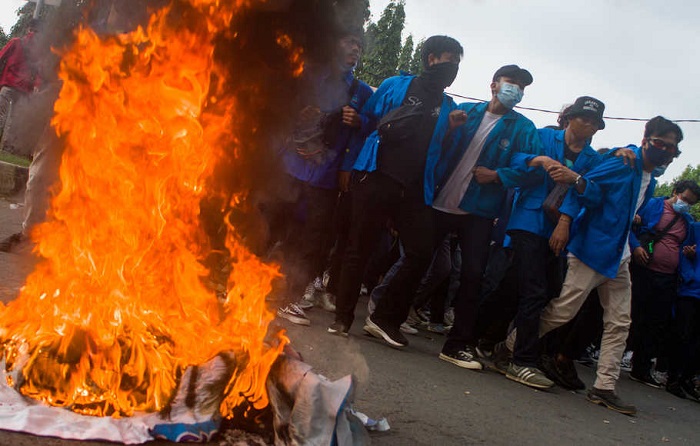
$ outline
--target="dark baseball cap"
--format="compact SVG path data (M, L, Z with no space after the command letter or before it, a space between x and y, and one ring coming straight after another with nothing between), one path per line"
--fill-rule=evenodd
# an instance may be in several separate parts
M520 82L525 86L529 85L533 82L533 78L530 72L522 68L517 65L507 65L498 69L495 73L493 77L494 82L498 80L498 78L505 76L516 80Z
M577 98L573 105L569 107L564 117L573 117L583 115L591 117L597 120L599 125L599 129L605 129L605 124L603 117L605 108L605 104L601 101L595 98L588 96L583 96L578 98Z

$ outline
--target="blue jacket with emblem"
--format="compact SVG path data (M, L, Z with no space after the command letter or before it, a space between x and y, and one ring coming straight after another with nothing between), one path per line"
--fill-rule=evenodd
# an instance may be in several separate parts
M546 172L540 166L537 170L541 181L529 187L518 188L515 196L512 213L508 224L507 231L516 230L526 231L549 239L555 226L542 208L543 203L556 184ZM543 154L564 164L565 158L565 143L564 139L565 131L544 128L538 130L543 149ZM596 152L590 145L586 145L578 156L571 170L581 174L590 171L602 161L603 157Z
M377 170L377 156L380 140L376 127L380 119L389 112L401 106L407 93L411 82L416 76L403 75L385 79L372 97L368 100L362 110L362 116L369 128L376 129L367 137L354 165L354 170L370 172ZM424 183L424 193L426 204L432 204L433 173L440 157L443 141L448 129L448 117L450 112L456 108L456 104L450 97L443 93L443 98L439 115L427 153Z
M688 258L681 251L680 256L679 268L680 282L678 292L678 296L691 297L700 299L700 258L697 254L694 258ZM700 239L700 223L693 222L688 229L688 236L683 246L691 246L696 245Z
M616 278L634 217L641 186L643 172L642 149L633 145L626 146L635 152L637 160L634 167L626 165L621 157L614 156L614 151L609 152L597 167L583 175L587 183L584 193L580 194L572 187L559 211L574 218L568 250L589 267L608 278ZM652 176L640 209L652 198L656 183Z
M542 180L536 169L528 167L526 163L543 151L537 130L531 121L516 111L510 110L500 118L485 140L482 151L476 165L496 171L502 184L479 184L474 178L470 183L459 205L460 209L468 213L488 218L496 218L499 214L508 188L528 186ZM426 173L426 203L431 204L465 153L477 131L488 107L489 103L463 103L457 107L468 114L467 122L456 130L449 140L445 142L445 150L432 176Z
M331 154L321 165L298 155L294 147L283 147L281 153L283 164L287 173L297 179L306 182L312 186L327 189L336 189L338 185L338 171L350 171L370 129L370 124L366 119L362 119L361 129L355 129L342 124L333 144L328 148ZM312 103L317 106L324 112L332 112L345 105L354 81L354 77L352 71L347 72L342 79L334 79L330 76L330 72L312 73L314 87ZM359 112L372 95L372 89L365 83L358 80L357 86L348 104Z
M657 234L655 228L658 224L664 212L664 203L667 197L654 197L636 213L641 217L641 225L635 225L634 230L630 233L629 244L632 251L641 245L637 236L646 233ZM688 228L686 236L686 243L690 234L690 225L695 221L690 214L686 213L681 216L687 223L686 228Z

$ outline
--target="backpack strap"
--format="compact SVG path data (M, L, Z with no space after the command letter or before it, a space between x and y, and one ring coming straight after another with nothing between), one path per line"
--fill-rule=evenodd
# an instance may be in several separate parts
M681 215L677 213L670 223L667 224L660 232L656 233L653 237L653 239L655 243L661 240L668 232L679 219L680 219Z

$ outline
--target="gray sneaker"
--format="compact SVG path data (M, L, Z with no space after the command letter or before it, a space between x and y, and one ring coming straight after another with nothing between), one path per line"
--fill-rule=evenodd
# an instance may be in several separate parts
M279 308L277 311L277 315L282 318L286 319L293 323L299 325L308 326L312 323L305 314L305 312L296 304L289 304L284 307Z
M554 386L554 382L547 378L544 373L535 367L527 366L519 366L511 363L507 370L506 375L507 378L525 385L538 389L547 389Z
M501 374L506 374L512 360L512 353L507 347L504 341L502 341L495 344L492 355L492 363L491 368Z
M483 370L483 364L478 359L473 347L467 345L464 350L454 351L442 351L439 355L439 359L451 363L460 367L472 370Z
M636 407L634 405L626 404L619 398L613 390L603 390L593 387L588 391L587 398L592 403L605 406L610 409L626 415L635 415L637 411Z
M316 305L320 307L326 311L332 312L336 311L335 299L334 295L328 292L323 292L318 300L316 301Z

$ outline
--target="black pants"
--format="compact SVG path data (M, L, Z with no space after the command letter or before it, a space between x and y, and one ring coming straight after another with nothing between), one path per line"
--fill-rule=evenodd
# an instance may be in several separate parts
M632 327L633 371L635 375L642 375L648 373L651 368L651 359L664 353L663 348L667 339L667 331L671 318L673 305L676 298L677 286L677 274L666 274L653 271L633 263L632 268Z
M305 288L314 278L323 273L330 248L330 241L333 230L333 216L339 191L314 187L295 179L291 179L289 184L290 192L290 200L282 202L267 204L264 210L269 222L272 242L281 244L282 258L282 271L286 277L287 285L284 302L289 303L298 301L302 296Z
M563 282L562 265L562 258L554 255L549 246L548 239L526 231L511 231L511 236L514 252L514 266L516 270L518 285L518 308L515 318L515 327L518 332L513 354L513 361L516 365L536 367L540 353L539 331L540 313L555 294L559 294ZM550 287L559 289L550 291Z
M668 382L692 379L694 375L700 371L700 299L689 297L678 297L675 306L671 334Z
M491 234L493 227L493 219L472 215L461 215L451 214L439 211L435 211L436 240L442 241L449 232L455 232L461 249L462 263L460 278L460 286L454 304L455 319L454 324L443 347L443 352L452 352L464 349L467 345L472 346L476 345L475 327L477 318L477 312L481 291L481 283L488 257Z
M389 219L393 220L404 248L406 259L389 286L384 299L380 300L372 318L398 327L407 317L415 291L430 262L434 246L431 208L425 205L422 190L408 191L400 184L378 171L359 177L353 188L352 222L342 268L336 306L336 320L349 327L354 319L354 310L357 303L363 274L369 258L377 244L382 230Z
M513 264L513 253L511 248L505 248L499 245L491 245L489 257L482 285L482 292L478 310L475 336L481 345L491 348L498 342L506 338L509 325L517 313L517 277L516 270Z
M338 293L340 275L342 268L342 264L348 241L351 224L352 210L352 197L351 192L345 192L340 194L335 210L333 221L334 221L334 229L332 237L334 243L331 255L329 261L329 281L327 287L327 291L335 295Z

